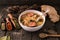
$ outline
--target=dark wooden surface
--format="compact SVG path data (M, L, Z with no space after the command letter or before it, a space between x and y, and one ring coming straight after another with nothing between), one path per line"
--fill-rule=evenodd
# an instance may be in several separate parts
M11 40L60 40L60 38L51 38L53 37L45 38L43 39L39 38L39 34L42 32L44 32L44 33L49 31L47 30L52 30L56 32L56 34L60 34L60 21L54 24L55 23L53 23L48 19L46 19L46 22L42 29L38 30L40 31L32 32L28 32L22 29L18 31L17 30L11 31L6 31L8 32L2 31L0 29L0 37L5 35L9 35L10 32ZM39 1L35 0L23 0L25 1L21 0L0 0L0 13L2 9L8 7L6 6L17 5L25 5L25 4L29 5L36 4L36 3L41 5L44 4L48 4L54 6L60 15L60 1L58 0L44 0L46 1L42 0L37 0ZM52 32L51 34L53 34Z

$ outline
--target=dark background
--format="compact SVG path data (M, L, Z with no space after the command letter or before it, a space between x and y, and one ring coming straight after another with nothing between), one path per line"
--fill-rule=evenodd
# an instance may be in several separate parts
M60 4L60 0L0 0L0 5L14 5L19 4L17 5L28 4L35 4L33 3L42 4L46 4L57 5L59 6Z

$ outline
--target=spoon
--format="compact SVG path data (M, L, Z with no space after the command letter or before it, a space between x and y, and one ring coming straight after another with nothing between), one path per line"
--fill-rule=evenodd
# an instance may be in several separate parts
M52 37L60 37L60 35L55 34L57 35L51 34L40 33L39 36L41 38Z
M49 12L50 10L48 7L47 9L44 13L44 14Z
M43 13L45 14L49 12L50 10L48 7L47 10ZM41 16L37 18L36 22L40 19L41 19Z
M9 22L9 18L6 18L6 26L7 30L10 30L8 31L12 30L12 25L10 21Z

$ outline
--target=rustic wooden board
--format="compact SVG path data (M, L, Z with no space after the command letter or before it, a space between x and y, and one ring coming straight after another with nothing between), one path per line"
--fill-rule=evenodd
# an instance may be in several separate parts
M3 37L5 34L5 32L0 30L0 37Z
M28 32L24 30L22 30L22 40L31 40L32 36L31 37L31 32Z

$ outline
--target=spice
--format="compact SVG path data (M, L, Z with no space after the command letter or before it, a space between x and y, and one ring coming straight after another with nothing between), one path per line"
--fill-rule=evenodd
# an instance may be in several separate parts
M2 36L4 37L0 37L0 40L11 40L10 36Z
M20 29L21 28L16 18L14 17L9 13L8 16L16 29Z
M10 36L7 36L7 40L11 40Z
M41 38L46 38L47 36L48 35L44 33L40 33L39 36Z
M1 30L5 30L5 23L3 21L1 24Z
M16 19L12 20L14 21L16 28L16 29L20 29L21 28L19 24Z
M1 30L5 30L6 24L4 20L5 19L2 19L1 26Z
M12 25L8 18L6 18L6 26L7 30L10 30L8 31L12 30Z
M48 29L48 33L52 34L56 34L58 33L54 30L50 29L49 31Z
M7 38L7 36L2 36L4 37L0 37L0 40L6 40Z

